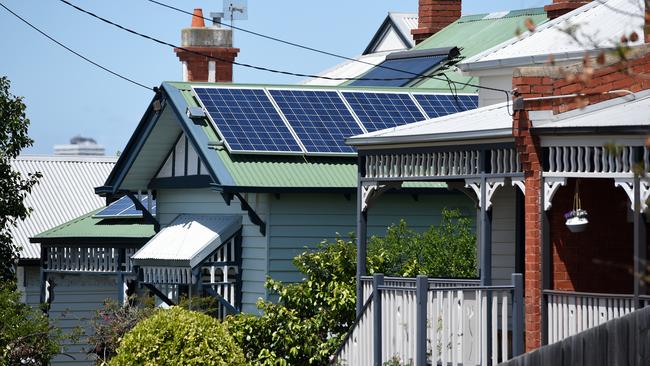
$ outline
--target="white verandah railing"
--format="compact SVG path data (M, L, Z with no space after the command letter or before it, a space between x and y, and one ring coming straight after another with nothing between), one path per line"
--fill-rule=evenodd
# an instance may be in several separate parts
M415 365L439 364L448 365L495 365L523 351L523 285L520 275L513 275L513 286L480 286L474 281L451 280L451 287L440 287L446 280L429 280L422 276L417 279L395 278L384 279L381 275L375 275L372 284L365 277L363 283L365 302L363 310L352 330L335 356L336 360L345 365L380 365L389 360L396 358L405 363L411 362ZM372 290L371 296L367 295Z
M44 260L44 272L61 272L82 273L86 272L103 273L130 273L133 271L130 259L132 255L136 252L137 248L100 247L52 246L48 246L44 248L45 253Z
M634 295L623 294L605 294L562 291L544 290L547 316L546 326L547 336L547 343L551 344L614 319L624 316L636 310ZM639 300L641 307L650 306L650 297L641 296Z

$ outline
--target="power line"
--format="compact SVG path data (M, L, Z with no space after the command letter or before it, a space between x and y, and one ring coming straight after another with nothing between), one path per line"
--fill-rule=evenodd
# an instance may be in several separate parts
M79 57L89 63L117 77L136 85L151 91L155 88L149 87L130 78L122 75L98 63L75 51L61 42L57 40L32 24L28 21L10 9L2 3L0 3L0 7L4 8L8 12L39 33L50 40L71 53Z
M139 32L109 20L78 6L73 4L66 0L58 0L61 2L81 12L125 31L160 44L211 59L257 70L293 76L311 78L316 78L337 81L356 81L360 80L375 81L388 81L403 80L424 79L430 79L448 82L457 85L467 86L509 94L510 91L502 89L487 87L474 84L454 81L431 75L414 74L417 78L359 78L329 77L281 70L260 66L224 59L176 45ZM401 72L413 74L414 73L396 69L392 69Z

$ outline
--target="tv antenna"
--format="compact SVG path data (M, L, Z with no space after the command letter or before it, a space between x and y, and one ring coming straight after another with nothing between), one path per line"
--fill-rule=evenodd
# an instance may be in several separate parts
M247 0L223 0L223 13L225 17L229 17L231 28L234 24L234 20L247 20L248 16L248 11ZM234 28L233 30L233 44L234 42Z

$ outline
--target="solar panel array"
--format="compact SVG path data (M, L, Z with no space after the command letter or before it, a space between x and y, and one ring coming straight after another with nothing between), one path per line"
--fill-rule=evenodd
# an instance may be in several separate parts
M448 61L448 55L436 55L432 56L408 58L390 59L384 61L364 75L362 79L353 81L349 85L354 86L397 87L401 87L410 83L421 75L438 66L444 61ZM401 70L409 70L407 71L399 71Z
M94 215L95 218L109 219L116 218L137 218L142 217L142 212L138 210L132 200L128 196L124 196L112 203ZM144 196L139 200L146 209L149 203L149 196ZM152 199L150 213L155 216L156 210L156 201Z
M478 106L478 99L476 96L468 95L458 95L455 99L453 95L436 94L413 94L413 96L430 118L434 118L477 108Z
M273 89L236 87L193 87L198 100L223 139L228 150L232 153L337 155L353 154L354 150L343 142L347 137L459 112L477 107L478 99L476 95L452 95L400 92L316 90L277 88Z
M346 137L364 133L364 132L345 105L341 97L334 91L282 90L270 90L271 95L302 142L308 153L354 153L353 149L344 143Z

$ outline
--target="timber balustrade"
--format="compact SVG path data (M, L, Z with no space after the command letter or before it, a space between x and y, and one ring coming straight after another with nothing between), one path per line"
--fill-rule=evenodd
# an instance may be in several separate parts
M362 278L365 299L363 310L334 358L342 365L380 365L396 357L404 363L412 362L414 366L435 365L495 365L523 352L523 282L521 274L513 274L511 286L479 286L476 280L429 279L423 275L416 278L386 278L381 275L374 275L371 283L368 277Z
M68 272L85 273L83 272L100 273L130 273L133 271L130 259L132 255L136 252L137 248L94 247L69 247L53 246L45 248L44 269L45 272L58 272L63 273Z
M548 343L551 344L614 319L624 316L636 310L634 295L620 294L604 294L546 290L542 293L544 293L548 317L547 325ZM639 296L639 307L645 307L650 305L650 296Z

